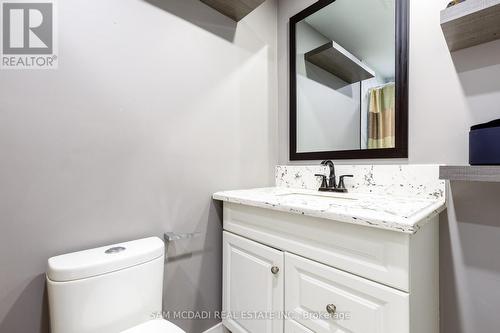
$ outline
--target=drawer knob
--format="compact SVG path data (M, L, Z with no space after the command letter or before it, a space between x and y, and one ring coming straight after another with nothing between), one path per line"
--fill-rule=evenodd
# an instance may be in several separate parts
M335 314L337 309L335 305L331 304L329 304L326 306L326 310L330 315L334 315Z
M278 274L279 270L280 270L279 267L275 266L274 265L271 269L272 274L274 274L274 275Z

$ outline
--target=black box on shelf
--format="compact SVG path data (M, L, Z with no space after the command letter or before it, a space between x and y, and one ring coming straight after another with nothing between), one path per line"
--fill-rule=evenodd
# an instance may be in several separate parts
M472 126L469 136L469 163L472 165L500 165L500 119L486 123Z

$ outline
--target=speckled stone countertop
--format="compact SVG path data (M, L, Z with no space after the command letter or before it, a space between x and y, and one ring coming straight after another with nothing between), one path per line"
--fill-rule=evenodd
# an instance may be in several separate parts
M280 186L276 187L218 192L213 195L214 199L232 203L240 204L315 217L378 228L411 234L415 233L427 222L446 208L444 193L444 182L439 181L432 168L428 166L422 166L426 171L427 179L421 179L426 189L407 181L404 185L413 188L421 188L417 191L408 191L398 190L403 186L397 185L398 192L380 190L371 192L355 191L346 194L340 193L323 193L307 188L315 185L305 185L298 188L284 185L281 178L286 167L280 166L277 170L277 182ZM398 179L393 170L386 168L384 172L392 172L390 184L386 184L388 189L395 188L393 181L400 183L402 179ZM398 168L397 170L402 170L407 180L409 175L416 171L411 168L410 170ZM319 170L309 167L299 167L306 172L316 172ZM373 174L377 168L367 170ZM360 189L364 186L355 183ZM298 167L293 167L296 174ZM310 181L317 181L313 176ZM368 182L374 182L370 178Z
M218 192L213 195L213 199L239 204L322 218L343 222L363 225L412 234L418 231L420 227L445 208L445 199L427 199L411 197L402 197L356 193L352 194L324 194L310 190L306 190L276 187L244 190Z

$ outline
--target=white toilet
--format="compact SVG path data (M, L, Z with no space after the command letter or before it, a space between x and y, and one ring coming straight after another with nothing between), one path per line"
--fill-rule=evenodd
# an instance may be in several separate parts
M164 262L164 242L156 237L148 238L99 248L57 256L48 260L47 280L51 328L51 333L186 333L173 324L161 318Z

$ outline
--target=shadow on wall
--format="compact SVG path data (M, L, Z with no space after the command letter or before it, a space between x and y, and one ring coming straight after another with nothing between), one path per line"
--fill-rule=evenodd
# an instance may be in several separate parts
M468 333L473 332L480 333L493 332L498 330L497 310L500 306L500 300L494 290L498 290L498 284L500 280L500 257L496 254L500 252L500 208L497 201L500 196L500 183L461 182L451 182L450 188L448 212L442 216L441 233L441 258L447 261L440 264L441 286L441 320L443 333Z
M198 26L203 29L223 38L232 43L234 40L237 23L231 19L218 12L212 8L198 0L142 0L161 9L187 21Z
M440 215L440 258L448 258L447 263L440 263L440 321L440 331L444 333L450 333L452 332L459 333L463 332L460 313L458 294L457 292L458 288L455 273L456 269L453 258L453 250L451 247L452 232L448 221L451 221L453 213L447 210Z
M500 91L500 81L498 78L500 75L500 40L465 49L450 53L464 91L466 96L471 96Z
M346 82L332 74L320 68L313 64L306 61L305 66L307 75L307 79L308 78L317 82L347 96L348 97L352 98L352 89L349 88L345 89L341 88L352 85Z
M453 198L457 223L459 224L460 237L464 258L464 264L468 266L472 266L478 269L500 273L500 258L496 255L489 254L498 254L500 250L500 208L499 204L500 192L500 183L462 182L451 182L451 194Z
M48 302L46 286L45 274L40 274L27 285L10 309L0 324L0 332L4 333L49 333L49 319ZM40 300L40 302L32 302L36 299ZM40 304L40 306L35 306L35 304Z
M194 333L203 332L217 324L220 320L213 311L221 311L222 305L222 264L220 258L222 258L222 202L211 200L207 211L208 218L200 220L197 227L203 236L174 242L169 245L165 266L165 275L163 305L163 310L167 320L172 321L187 332ZM220 297L215 305L213 299L209 298L208 291L213 291L214 287L217 288L216 292ZM195 313L204 317L193 320L188 317ZM186 264L188 260L194 264ZM192 279L198 275L199 279Z

